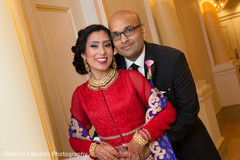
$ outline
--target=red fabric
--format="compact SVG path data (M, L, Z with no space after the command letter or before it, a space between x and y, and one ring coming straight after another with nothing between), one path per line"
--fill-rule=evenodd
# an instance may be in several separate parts
M113 136L128 132L133 130L141 126L145 123L145 111L150 93L151 85L139 72L131 70L118 70L119 75L117 79L107 90L102 90L96 91L90 90L87 86L89 82L87 82L78 87L73 94L71 112L72 114L87 131L94 125L96 131L100 136L105 137ZM169 125L174 121L176 114L174 109L170 104L155 117L144 127L148 130L152 138L161 136L165 130L170 128ZM73 149L77 152L88 152L89 147L91 142L86 140L81 140L70 138L70 142ZM127 136L124 136L116 139L110 140L102 140L114 146L119 146L125 143L129 143L134 133Z
M81 154L79 153L84 153L89 155L89 148L92 142L93 143L92 141L87 141L86 139L86 141L78 139L77 139L70 137L69 140L71 146L75 152Z

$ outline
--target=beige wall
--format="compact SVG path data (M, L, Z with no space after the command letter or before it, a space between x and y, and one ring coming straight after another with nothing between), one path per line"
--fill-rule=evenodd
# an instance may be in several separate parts
M39 156L33 157L26 154L37 153L44 153L48 152L47 142L46 141L38 110L27 69L24 58L15 28L9 9L5 1L0 1L0 22L1 20L0 31L1 36L0 39L0 71L1 75L0 84L1 91L0 92L0 98L1 114L0 118L1 126L1 130L0 135L1 139L0 152L1 152L0 159L10 160L17 159L40 159L44 160L46 159L50 159L50 156ZM21 154L17 156L13 156L13 154Z

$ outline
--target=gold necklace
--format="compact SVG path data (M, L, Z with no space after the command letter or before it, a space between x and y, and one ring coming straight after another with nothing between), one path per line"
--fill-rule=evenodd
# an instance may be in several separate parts
M88 87L90 89L95 90L93 91L98 91L98 88L102 89L100 90L105 90L112 85L112 83L116 80L118 76L118 72L116 70L112 69L111 69L107 76L104 79L100 80L96 80L92 78L89 78Z

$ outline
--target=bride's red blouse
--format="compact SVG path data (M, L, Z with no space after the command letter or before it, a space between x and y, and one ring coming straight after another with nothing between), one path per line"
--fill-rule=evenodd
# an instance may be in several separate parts
M91 87L88 81L77 88L74 93L72 99L71 113L87 132L91 129L92 125L94 126L102 141L110 144L115 147L120 146L124 143L128 143L132 138L135 131L139 130L146 129L150 136L150 142L151 142L162 136L166 129L170 129L170 124L174 122L176 118L176 110L168 101L166 108L156 115L150 122L145 125L145 115L151 88L149 81L138 72L133 70L117 70L117 75L110 85L103 89L97 88L97 91ZM92 141L88 140L75 139L70 136L70 143L75 152L81 152L89 154L89 148Z

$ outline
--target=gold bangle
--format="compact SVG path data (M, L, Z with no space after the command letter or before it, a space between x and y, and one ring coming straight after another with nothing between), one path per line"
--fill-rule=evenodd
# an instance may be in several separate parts
M140 134L136 131L133 137L135 141L141 145L141 146L145 146L148 142L148 141L144 139L141 135L138 135Z
M97 157L95 153L95 150L97 146L97 143L94 142L93 144L92 142L89 148L89 152L90 156L95 157Z

